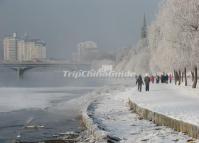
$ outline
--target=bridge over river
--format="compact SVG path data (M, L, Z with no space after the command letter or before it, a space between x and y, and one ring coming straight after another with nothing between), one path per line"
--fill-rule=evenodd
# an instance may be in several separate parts
M0 66L0 68L7 68L12 69L17 72L17 75L19 79L23 79L23 76L25 72L34 68L61 68L66 69L71 71L76 70L89 70L91 67L91 65L85 64L76 64L70 63L72 64L68 63L1 63Z

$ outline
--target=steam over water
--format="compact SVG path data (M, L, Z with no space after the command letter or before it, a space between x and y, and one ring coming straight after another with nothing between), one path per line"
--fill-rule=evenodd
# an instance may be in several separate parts
M26 72L23 80L18 80L17 76L15 72L11 70L4 70L6 69L0 71L0 142L9 142L14 139L18 136L21 136L21 139L25 141L35 141L53 138L51 137L67 131L81 131L81 127L78 118L80 114L80 107L75 103L79 102L78 98L100 87L112 83L107 83L107 81L101 80L96 80L86 79L76 80L64 78L62 71L45 70L41 69L34 69ZM36 130L24 128L31 125L43 127Z

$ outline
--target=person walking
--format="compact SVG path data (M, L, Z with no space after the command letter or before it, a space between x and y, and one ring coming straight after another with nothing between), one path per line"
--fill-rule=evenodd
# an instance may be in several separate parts
M156 83L159 84L160 80L160 76L158 75L156 75Z
M170 75L169 73L169 80L171 84L172 82L172 78L173 78L171 73Z
M151 74L150 80L153 84L154 83L155 77L152 75Z
M138 91L141 92L142 90L142 86L144 83L141 75L139 75L136 81L136 85L138 85Z
M149 91L150 78L147 74L144 79L146 91Z
M165 80L167 81L164 82L168 84L169 77L167 73L165 76Z

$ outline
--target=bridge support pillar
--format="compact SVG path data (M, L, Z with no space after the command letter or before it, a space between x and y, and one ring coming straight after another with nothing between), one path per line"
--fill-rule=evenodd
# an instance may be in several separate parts
M17 73L18 79L23 79L23 76L26 69L24 68L18 68L16 69Z

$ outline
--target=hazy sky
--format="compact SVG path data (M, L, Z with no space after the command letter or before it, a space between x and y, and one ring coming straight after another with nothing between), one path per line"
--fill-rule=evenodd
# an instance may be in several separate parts
M144 13L146 13L147 21L149 23L153 20L158 9L159 3L162 0L0 0L0 38L4 37L2 36L16 32L20 35L27 33L34 38L39 38L47 42L47 53L49 57L65 58L70 57L70 54L75 51L79 42L86 41L93 41L97 43L99 48L105 50L115 50L119 48L135 45L140 36L140 31L143 20Z

